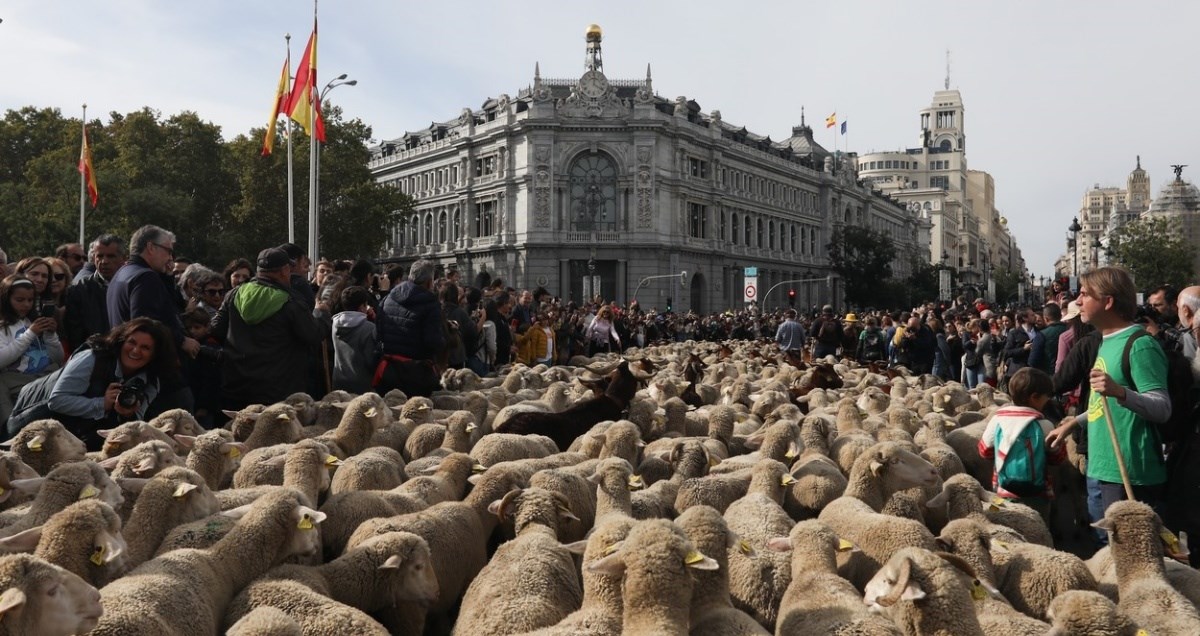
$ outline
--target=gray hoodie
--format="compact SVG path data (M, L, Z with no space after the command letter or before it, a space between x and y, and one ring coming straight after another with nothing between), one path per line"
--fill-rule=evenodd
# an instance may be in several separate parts
M333 316L332 325L334 356L333 387L357 394L365 393L372 390L372 381L379 356L379 350L375 334L375 326L364 313L356 311L344 311Z

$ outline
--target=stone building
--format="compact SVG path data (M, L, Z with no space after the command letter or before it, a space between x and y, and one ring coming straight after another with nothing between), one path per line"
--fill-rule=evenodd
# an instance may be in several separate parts
M1175 169L1175 178L1163 187L1147 211L1142 214L1143 219L1156 217L1173 219L1178 222L1181 234L1185 240L1196 248L1196 256L1192 267L1193 274L1200 271L1200 192L1195 185L1182 178L1182 169L1187 166L1177 165Z
M372 149L371 169L376 181L393 184L416 199L415 212L395 220L384 260L405 264L424 257L461 270L466 281L482 270L518 288L544 286L554 294L576 301L594 295L626 302L636 297L643 306L710 312L743 305L744 268L757 267L759 303L767 308L785 304L787 288L796 289L798 306L839 300L838 283L830 274L826 246L834 229L845 223L869 226L890 236L902 255L929 250L920 240L920 216L858 181L851 161L839 161L813 140L813 132L803 119L787 138L777 141L723 120L719 111L703 112L697 101L684 97L668 100L654 93L649 65L644 80L609 79L604 71L599 27L587 29L583 74L571 79L543 78L537 65L531 86L463 110L459 117L385 141ZM908 259L899 256L894 268L898 278L908 274Z
M1136 167L1129 174L1124 188L1113 186L1103 187L1097 183L1083 194L1077 216L1081 228L1078 234L1078 259L1076 260L1075 238L1069 231L1066 235L1066 251L1056 262L1055 268L1057 276L1073 276L1107 263L1106 250L1111 234L1125 224L1138 218L1150 208L1151 202L1149 174L1140 166L1140 155L1136 160ZM1061 229L1067 231L1069 223Z

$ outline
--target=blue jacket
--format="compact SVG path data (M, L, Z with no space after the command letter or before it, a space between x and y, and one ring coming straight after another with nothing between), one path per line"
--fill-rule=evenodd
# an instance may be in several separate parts
M377 318L377 329L384 354L398 355L417 360L432 360L446 348L445 328L440 305L431 291L410 281L405 281L389 293L383 304L382 311Z
M106 301L109 326L115 326L137 317L147 317L159 321L171 332L177 347L183 344L185 333L173 295L177 295L175 291L172 277L152 270L139 255L134 255L116 272L106 291Z

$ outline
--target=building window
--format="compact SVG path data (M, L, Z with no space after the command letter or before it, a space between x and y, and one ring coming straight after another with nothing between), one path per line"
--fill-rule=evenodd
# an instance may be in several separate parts
M797 237L796 228L794 224L789 227L789 252L794 253L796 252L797 244Z
M688 228L689 236L696 238L705 238L706 234L706 219L707 211L706 206L695 203L687 202L688 218Z
M617 172L614 163L605 155L597 153L583 156L574 163L570 171L570 228L577 231L616 230L616 200Z
M948 190L949 186L949 178L945 176L934 176L930 178L930 187L935 188L940 188L944 190Z
M497 157L494 155L490 155L475 160L475 177L479 177L491 175L496 172L497 162Z
M424 218L423 229L423 245L429 245L433 243L433 217L432 213L427 213Z
M743 233L744 245L748 247L751 245L752 227L752 220L748 214L744 217L743 224L744 231Z
M445 243L448 239L448 234L447 215L445 211L438 214L438 224L437 231L438 243Z
M709 174L708 169L708 162L694 157L688 157L688 168L690 176L694 178L708 178Z
M451 240L457 240L460 238L461 224L461 211L456 208L453 214L453 221L451 229Z
M738 237L740 228L739 223L738 215L734 212L731 216L731 226L732 230L731 235L731 241L733 245L737 245L739 241Z
M772 250L776 249L776 241L775 226L774 221L768 221L768 248Z
M727 221L725 211L721 210L718 215L718 237L720 241L725 241L727 232Z
M761 249L764 245L764 227L763 220L760 218L756 220L756 241L755 246Z
M476 207L475 232L475 237L485 237L492 236L497 229L495 224L496 218L496 200L479 202Z

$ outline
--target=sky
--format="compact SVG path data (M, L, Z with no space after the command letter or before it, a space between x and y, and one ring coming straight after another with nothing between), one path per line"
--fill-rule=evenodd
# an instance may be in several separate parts
M650 63L656 91L664 97L686 96L755 133L786 139L804 110L822 145L833 146L833 135L819 125L831 111L848 124L847 149L861 153L905 148L919 144L919 113L943 85L950 50L950 85L964 97L968 167L989 172L995 179L997 205L1021 247L1031 273L1049 275L1087 188L1123 185L1139 154L1156 194L1172 177L1170 164L1193 164L1200 171L1196 26L1200 21L1200 3L1097 0L1030 2L912 0L819 2L809 0L728 2L658 0L434 2L395 0L326 0L319 5L318 79L322 84L343 72L359 83L332 91L328 99L372 127L376 139L388 139L453 118L465 107L479 108L488 98L530 86L536 62L544 77L575 78L583 71L585 26L593 22L604 27L604 69L608 78L642 79ZM313 3L288 0L89 0L6 0L0 8L0 109L54 107L75 118L86 101L89 121L150 106L166 117L188 109L221 126L227 139L265 125L286 51L284 35L290 32L293 58L299 58L312 27Z

